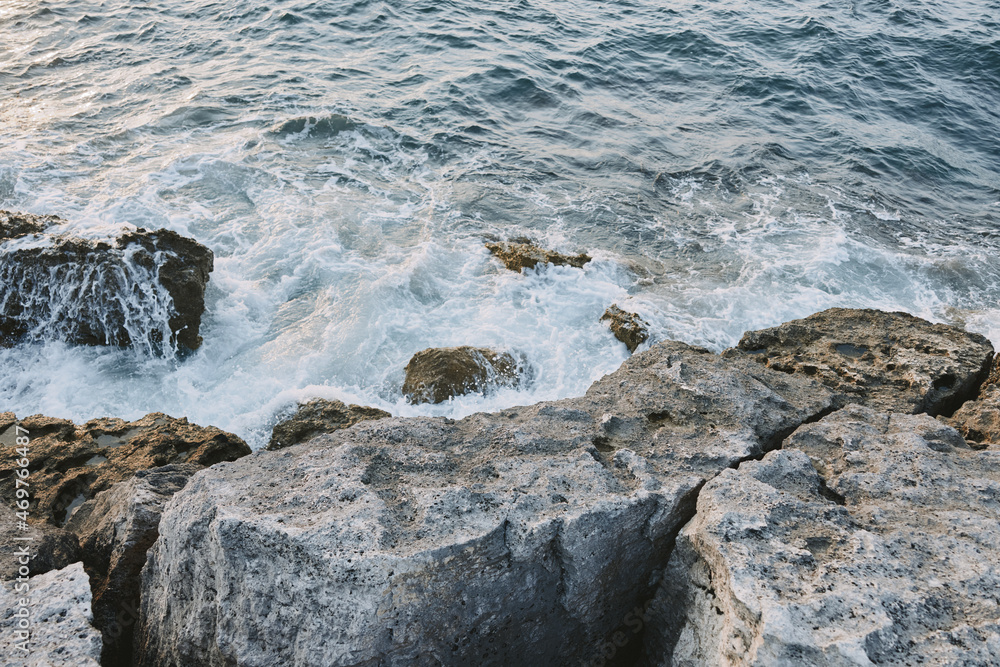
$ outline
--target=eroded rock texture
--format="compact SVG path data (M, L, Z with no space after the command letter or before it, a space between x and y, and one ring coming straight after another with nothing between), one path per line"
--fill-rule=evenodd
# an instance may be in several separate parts
M11 667L98 667L101 650L101 634L91 624L91 590L81 562L33 577L28 582L31 604L26 607L30 612L31 632L30 652L26 653L16 648L20 638L16 635L19 609L18 600L24 595L7 584L0 588L0 630L3 636L3 666Z
M949 413L974 395L989 371L993 350L987 338L953 327L931 323L908 314L835 308L764 330L747 332L734 350L726 351L727 355L745 354L775 370L814 378L838 393L838 404L862 403L879 410L930 414Z
M6 581L17 577L19 569L17 547L22 544L28 544L30 552L28 567L31 576L62 568L81 560L77 537L69 532L43 522L27 522L27 530L23 528L12 507L5 506L0 509L0 545L4 546L0 554L0 581Z
M527 269L535 268L537 264L551 264L559 266L569 266L581 269L587 262L591 261L591 257L585 254L568 255L544 249L525 239L518 239L508 243L486 243L487 249L504 264L507 269L517 272Z
M746 359L730 360L671 341L635 356L579 398L451 420L392 418L368 421L278 452L262 452L201 472L168 504L143 574L142 610L136 645L138 665L273 665L278 658L284 665L573 664L590 662L653 591L675 535L691 515L697 489L719 471L773 447L796 426L831 409L831 392L807 378L778 373ZM621 655L642 647L637 634Z
M213 427L204 428L156 412L132 423L110 418L93 420L79 427L67 420L34 415L17 422L13 413L0 413L0 496L5 507L13 505L16 490L15 473L17 460L14 436L17 424L29 438L31 525L27 532L3 523L4 534L39 537L32 544L32 573L61 567L67 562L82 558L93 585L93 623L104 635L102 663L107 667L131 665L132 634L138 615L139 575L147 550L157 537L157 526L164 504L195 472L220 461L231 460L251 452L240 438Z
M626 345L630 353L634 353L637 348L648 339L647 323L636 314L622 310L616 305L611 305L601 317L601 321L607 321L615 337Z
M1000 529L1000 450L972 451L956 431L924 415L885 414L853 405L794 432L782 449L724 472L707 484L699 496L696 516L682 531L664 577L664 583L649 611L648 664L655 665L987 665L1000 663Z
M383 410L366 406L348 405L336 400L315 399L300 405L293 415L275 425L267 449L271 450L281 449L307 440L322 434L350 427L361 421L390 417L391 414Z
M132 477L99 493L76 510L67 525L67 529L79 537L84 564L93 584L93 599L92 606L95 626L101 629L103 638L102 666L107 667L126 667L130 666L134 629L138 616L140 589L139 573L145 563L147 551L158 536L158 526L165 504L202 466L188 463L137 471Z
M975 400L969 400L949 417L945 416L938 417L944 422L954 427L975 447L984 447L990 444L1000 444L1000 355L996 355L987 377L981 386Z
M173 463L192 463L202 468L224 460L233 460L250 452L249 447L238 437L214 427L202 427L159 413L152 413L133 423L114 418L95 419L79 426L68 420L33 415L20 420L19 425L30 434L32 497L31 516L61 527L71 511L100 492L140 471ZM13 505L15 490L14 472L16 465L13 413L3 413L0 419L0 451L0 498L6 507Z

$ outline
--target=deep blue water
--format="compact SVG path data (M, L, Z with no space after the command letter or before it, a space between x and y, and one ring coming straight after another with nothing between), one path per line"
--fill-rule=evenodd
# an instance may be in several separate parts
M647 318L656 338L674 338L722 350L747 331L834 306L868 306L902 310L1000 337L1000 1L953 2L588 2L581 0L501 2L215 2L180 0L146 2L4 1L0 12L0 208L62 215L74 231L100 236L124 223L176 229L214 248L216 259L200 352L185 360L43 342L0 352L0 398L5 409L84 419L109 414L131 418L156 409L230 429L259 445L276 416L298 398L321 395L377 405L399 414L461 414L580 393L627 355L597 319L612 301ZM536 383L527 388L432 408L407 406L398 393L404 364L419 349L462 343L522 350L535 368ZM508 274L484 251L483 240L526 235L559 250L590 252L596 259L583 270L558 268L525 275Z

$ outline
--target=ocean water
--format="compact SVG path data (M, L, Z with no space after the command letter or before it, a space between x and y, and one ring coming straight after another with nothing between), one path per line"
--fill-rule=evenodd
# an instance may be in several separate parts
M7 0L0 4L0 208L63 216L73 233L105 237L127 225L175 230L210 246L216 255L199 351L185 358L143 349L92 348L47 339L0 351L0 408L83 420L106 415L134 418L156 410L230 430L260 447L276 419L299 400L319 396L378 406L397 414L454 416L579 394L628 355L598 319L611 302L642 314L656 339L674 338L720 351L753 330L836 306L904 310L935 321L961 324L1000 343L1000 4L997 0L801 2L596 2L588 0L408 1ZM513 349L526 355L535 376L530 386L433 406L410 406L400 394L404 365L421 348L464 344ZM595 257L583 270L560 267L514 275L489 256L483 241L529 235L545 246Z

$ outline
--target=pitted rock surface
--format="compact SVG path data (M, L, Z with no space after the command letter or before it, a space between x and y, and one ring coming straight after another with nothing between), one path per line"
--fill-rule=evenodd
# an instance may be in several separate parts
M927 416L880 413L853 405L796 431L781 450L722 473L701 490L694 519L683 529L649 614L647 665L912 665L983 665L1000 663L1000 529L1000 449L971 450L956 431Z
M30 589L31 644L27 655L16 647L17 618L14 614L19 610L18 599L24 595L5 583L0 591L0 631L3 635L3 667L100 667L101 635L92 625L90 585L82 564L78 562L59 570L54 570L31 578L27 583Z
M993 347L985 337L946 325L934 324L908 314L834 308L772 328L745 333L737 347L724 353L731 356L746 355L775 370L814 378L838 393L838 404L859 403L879 410L937 415L955 410L965 401L974 397L980 384L988 375L993 353Z
M141 622L137 635L138 665L269 665L279 656L286 665L573 664L594 658L634 607L650 597L679 527L690 517L698 487L719 471L775 445L796 426L831 409L831 393L813 381L776 372L744 359L730 360L671 341L632 357L621 369L597 382L584 397L450 420L438 418L391 418L369 421L277 452L262 452L200 472L169 503L143 573Z
M114 418L95 419L77 427L72 421L37 415L26 417L17 423L30 434L31 479L33 486L30 514L38 520L62 527L69 513L101 491L129 478L138 471L174 463L190 463L203 467L249 454L251 450L241 438L214 427L203 427L159 413L152 413L133 423ZM13 413L1 413L0 418L0 499L7 506L12 506L15 499L15 473L16 468L15 425Z

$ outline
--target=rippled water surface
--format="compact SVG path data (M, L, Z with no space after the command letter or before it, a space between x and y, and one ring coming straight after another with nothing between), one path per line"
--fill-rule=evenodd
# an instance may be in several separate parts
M744 330L769 326L831 306L894 308L1000 337L1000 1L594 2L581 0L484 2L34 1L0 2L0 208L59 214L78 232L100 236L127 224L177 230L211 247L216 255L200 351L183 360L129 350L74 347L53 340L0 351L0 395L3 409L83 419L109 414L131 418L156 409L235 431L258 446L280 413L301 397L326 396L383 407L397 414L453 415L578 394L627 357L597 318L612 301L644 316L655 335L720 349L735 343ZM433 407L407 405L400 395L403 365L419 349L464 343L523 351L535 371L531 386ZM483 241L529 235L551 248L594 255L584 270L560 267L520 275L508 272L487 254Z

